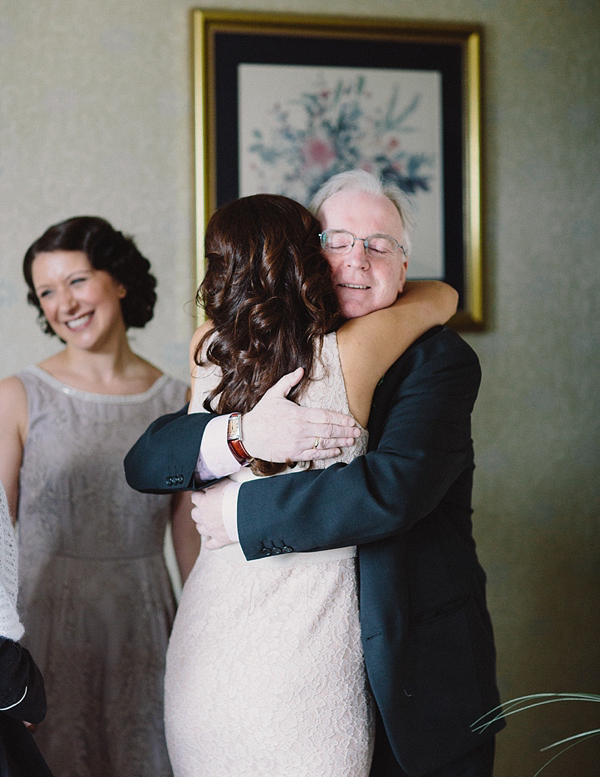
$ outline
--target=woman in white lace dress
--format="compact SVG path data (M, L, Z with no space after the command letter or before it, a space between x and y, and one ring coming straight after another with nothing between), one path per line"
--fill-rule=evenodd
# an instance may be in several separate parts
M46 701L43 680L39 671L29 652L18 643L24 632L16 607L18 585L17 570L17 547L4 489L0 482L0 777L12 777L17 774L39 777L53 777L31 735L28 726L42 721L46 712Z
M300 554L290 552L247 563L238 543L218 550L203 550L185 586L168 649L165 702L167 740L175 777L321 777L368 777L374 732L371 703L363 666L353 547ZM352 459L366 450L366 426L373 390L382 375L416 337L455 312L455 293L443 284L416 284L391 308L342 324L327 262L320 249L319 222L304 208L286 197L256 194L221 207L209 222L205 244L208 271L198 294L209 320L198 329L191 348L193 396L189 412L247 412L277 379L301 365L305 376L291 396L301 404L352 413L363 429L355 445L337 458L315 463L319 466ZM289 470L283 465L254 460L237 478L271 476ZM394 241L382 240L380 248L393 247Z
M189 498L138 494L126 485L122 460L130 445L156 416L179 409L186 401L187 385L166 375L131 350L127 335L128 327L143 327L152 317L156 294L149 263L130 239L99 217L76 217L50 227L26 252L23 269L29 288L29 301L37 307L44 331L61 339L65 346L44 361L0 382L0 478L5 486L11 511L19 523L19 609L25 628L24 644L32 651L45 679L49 714L34 735L56 777L171 777L164 732L163 685L166 649L176 601L162 552L167 521L172 520L174 543L182 577L186 577L197 555L198 537L189 515Z

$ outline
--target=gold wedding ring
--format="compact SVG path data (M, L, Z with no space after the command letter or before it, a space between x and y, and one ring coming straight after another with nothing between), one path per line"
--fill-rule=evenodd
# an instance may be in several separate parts
M313 447L316 449L319 447L320 439L320 438L321 437L317 436Z

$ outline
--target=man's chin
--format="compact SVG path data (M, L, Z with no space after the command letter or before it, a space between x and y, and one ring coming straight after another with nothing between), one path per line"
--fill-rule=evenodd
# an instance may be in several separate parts
M345 319L351 319L363 316L375 311L377 308L364 303L352 302L354 303L342 303L342 314Z
M389 291L384 294L370 288L363 291L338 289L338 297L343 315L347 319L357 318L390 306L396 301L397 293Z

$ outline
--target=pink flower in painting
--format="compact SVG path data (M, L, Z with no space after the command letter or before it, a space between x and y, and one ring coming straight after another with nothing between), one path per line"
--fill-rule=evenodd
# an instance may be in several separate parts
M308 139L303 149L303 154L307 167L311 167L316 166L324 168L336 157L336 153L332 144L318 137L313 137Z
M426 170L434 164L434 157L423 152L415 153L403 149L404 133L414 131L413 119L419 103L420 93L401 101L397 89L393 89L385 103L385 94L379 97L379 106L372 107L374 94L367 86L367 75L360 75L353 79L339 79L331 88L320 83L313 89L309 87L294 98L274 102L266 128L255 128L247 152L258 155L258 176L267 191L276 191L302 201L309 200L324 179L337 172L359 166L394 183L408 193L430 190L430 177Z
M400 149L400 142L397 136L393 134L389 134L384 136L383 143L385 151L389 154L396 152Z

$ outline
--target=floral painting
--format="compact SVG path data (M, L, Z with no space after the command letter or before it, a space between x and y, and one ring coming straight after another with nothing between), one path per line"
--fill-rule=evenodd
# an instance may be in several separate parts
M362 168L399 187L410 196L416 206L418 227L410 267L412 277L443 277L443 254L441 90L439 73L435 72L249 64L240 64L238 76L239 89L238 102L240 173L239 189L241 196L263 191L284 194L307 204L321 184L336 173L355 168Z

